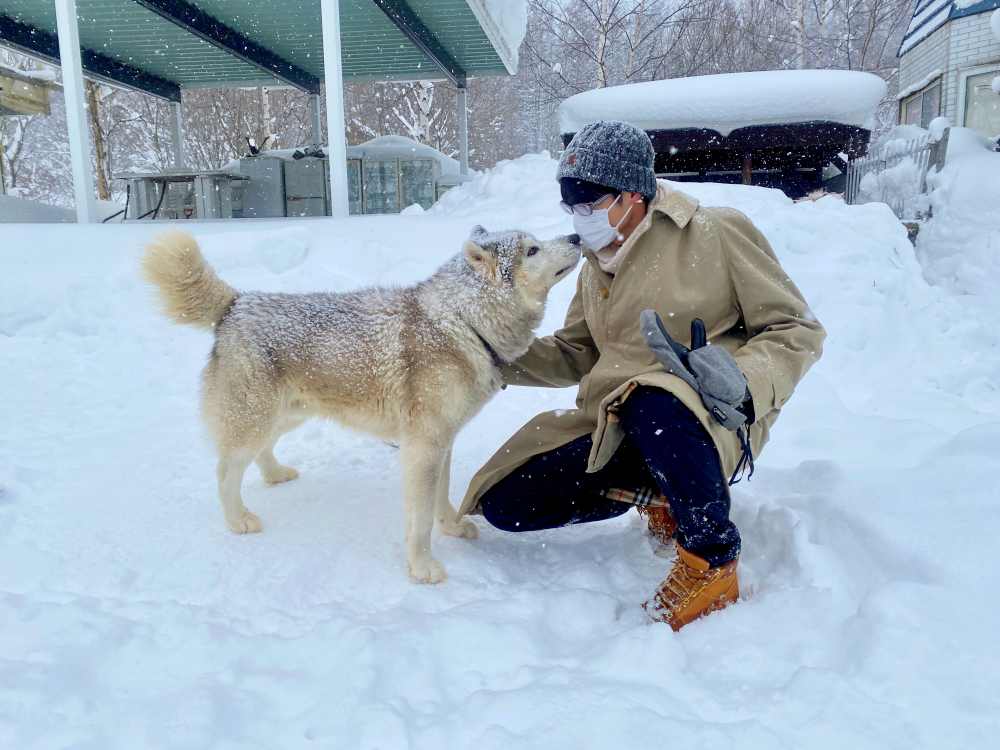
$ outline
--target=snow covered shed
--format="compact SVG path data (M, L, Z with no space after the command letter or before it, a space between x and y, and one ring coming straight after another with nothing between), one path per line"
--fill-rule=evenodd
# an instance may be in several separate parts
M414 204L428 210L444 190L467 179L459 161L430 146L400 135L385 135L347 148L349 214L378 214L397 213ZM233 185L233 218L269 218L291 216L321 216L329 213L330 192L325 144L315 144L305 149L274 149L230 161L224 168L247 179ZM137 207L130 218L141 216L143 211ZM190 191L185 203L193 204L194 198ZM173 218L169 212L160 217Z
M325 84L332 214L348 215L347 143L344 132L343 80L448 80L458 88L459 142L463 165L467 163L466 81L470 76L507 75L517 72L518 49L526 28L526 0L300 0L285 4L251 0L0 0L0 43L62 67L78 220L94 221L96 216L82 77L142 91L174 103L175 167L185 166L179 133L183 89L208 87L291 86L313 95L313 139L320 143L321 118L320 91Z
M647 131L656 151L655 171L660 175L681 181L741 183L779 188L796 198L822 186L824 168L833 163L846 172L845 160L863 155L868 145L872 115L886 92L886 83L874 75L851 71L827 70L791 70L713 75L655 81L591 90L568 98L560 105L560 128L565 144L583 125L600 120L625 120Z
M359 145L348 147L351 213L395 213L413 204L417 204L426 209L435 202L438 192L437 184L442 176L456 176L460 174L460 163L436 149L403 136L389 135L377 137Z
M989 138L1000 136L1000 85L993 84L1000 76L1000 0L917 0L911 20L899 46L899 122L926 128L935 117L944 116L954 125L968 127Z

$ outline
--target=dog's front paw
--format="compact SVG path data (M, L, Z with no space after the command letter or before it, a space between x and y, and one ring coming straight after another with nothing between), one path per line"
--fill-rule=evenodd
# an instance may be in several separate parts
M409 573L411 578L414 582L434 584L439 583L445 580L447 576L444 566L438 561L430 556L409 562Z
M441 532L445 535L470 539L474 539L478 538L478 529L474 523L469 519L463 519L450 524L444 523L440 525Z
M299 477L299 473L295 468L280 465L262 475L264 480L268 485L273 485L291 481Z
M232 532L239 534L257 533L262 531L262 523L259 517L245 509L238 518L231 520L227 519L227 524Z

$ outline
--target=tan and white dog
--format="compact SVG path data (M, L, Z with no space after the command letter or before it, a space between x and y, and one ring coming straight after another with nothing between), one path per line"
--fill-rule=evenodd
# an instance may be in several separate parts
M226 523L236 533L260 532L261 520L246 508L241 497L242 478L254 460L268 484L296 479L297 471L278 462L272 450L279 437L315 415L400 443L409 572L414 581L433 583L446 578L445 568L431 555L431 534L434 518L444 534L474 538L477 528L467 519L459 519L449 500L450 459L455 435L501 387L499 367L526 352L541 321L549 289L572 270L580 258L579 238L573 235L542 242L524 232L490 233L478 226L460 252L425 281L407 288L372 288L346 293L287 294L237 291L221 280L204 260L194 238L182 232L166 233L148 246L143 261L144 276L159 288L167 315L175 321L214 330L215 343L203 374L202 413L218 449L218 487Z

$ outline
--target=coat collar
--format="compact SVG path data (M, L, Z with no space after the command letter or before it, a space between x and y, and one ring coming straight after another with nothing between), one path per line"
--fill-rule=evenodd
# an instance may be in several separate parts
M649 213L661 213L669 217L679 228L683 228L695 214L699 205L697 199L685 193L674 189L668 185L666 181L657 180L657 193L649 205Z
M690 221L700 206L696 198L674 189L665 180L657 180L657 193L651 201L646 215L619 251L624 262L624 256L629 253L640 237L648 230L657 214L666 216L675 223L678 228L684 228ZM602 269L593 251L585 251L584 256L594 269L607 279L613 277Z

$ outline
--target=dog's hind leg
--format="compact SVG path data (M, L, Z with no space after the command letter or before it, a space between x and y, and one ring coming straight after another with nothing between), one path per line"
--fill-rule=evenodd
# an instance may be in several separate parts
M242 480L247 467L269 442L279 417L279 400L277 391L270 379L267 363L250 355L244 355L241 361L222 361L213 353L203 375L202 414L218 446L219 460L217 471L219 495L227 525L233 532L242 534L262 531L261 520L246 508L241 497Z
M434 522L435 504L442 464L442 455L445 451L441 443L420 434L412 434L402 437L401 444L402 477L404 488L406 541L409 572L412 580L423 583L437 583L446 579L446 572L442 564L431 555L431 534Z
M266 446L256 455L256 463L266 484L278 484L296 479L300 474L295 468L283 465L276 459L273 452L275 444L282 435L293 430L302 424L304 420L298 419L286 419L281 424L280 428L275 431Z
M259 517L249 511L243 503L240 492L243 476L253 457L253 451L244 449L223 452L218 463L218 482L220 499L222 504L226 522L232 532L240 534L261 532L262 527Z
M440 531L445 535L474 539L478 537L478 529L470 519L460 519L450 502L449 491L452 450L450 445L443 459L438 481L435 502L435 517Z

